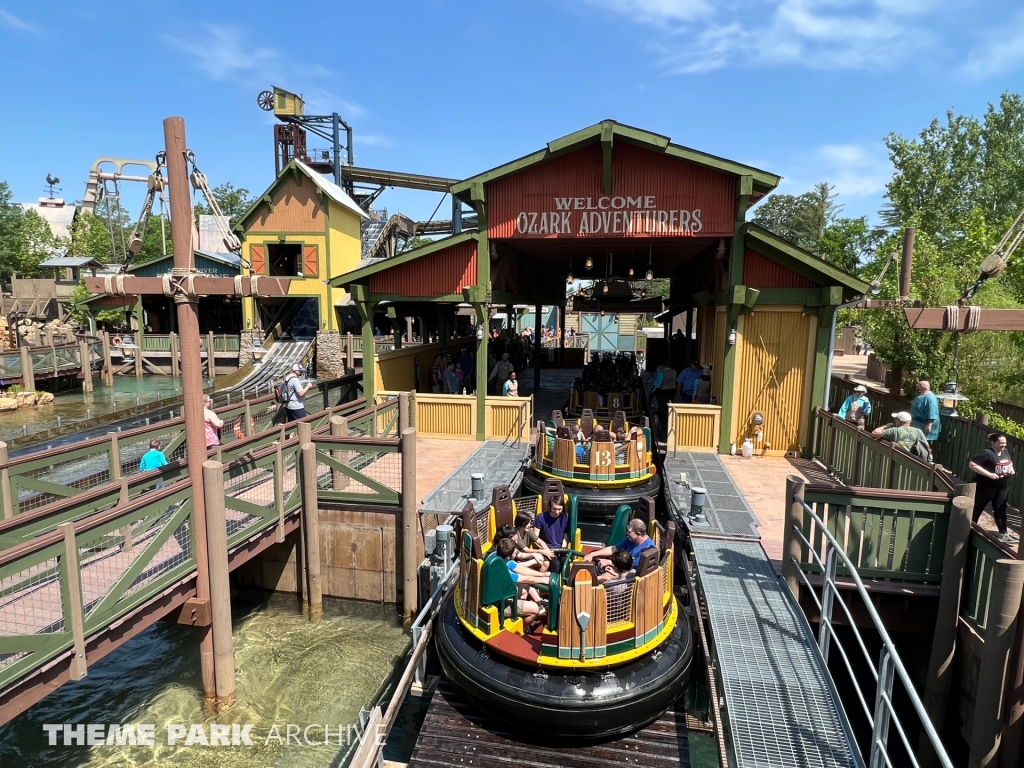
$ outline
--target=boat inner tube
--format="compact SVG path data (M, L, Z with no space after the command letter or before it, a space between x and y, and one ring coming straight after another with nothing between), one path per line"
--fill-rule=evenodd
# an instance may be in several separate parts
M573 481L562 479L566 492L577 495L579 519L591 522L597 521L610 522L614 517L619 505L626 504L634 507L641 496L650 496L656 499L661 488L661 474L654 474L646 480L630 486L618 488L604 488L596 486L588 486L587 481ZM522 496L543 495L544 489L545 477L530 467L524 473L522 481Z
M639 730L659 717L681 696L690 674L694 650L693 636L686 613L678 607L676 624L671 634L657 649L634 661L604 672L560 671L542 671L515 663L489 650L463 630L456 613L453 594L449 594L437 620L436 643L444 672L466 697L491 717L515 728L517 734L538 743L582 743L602 740Z

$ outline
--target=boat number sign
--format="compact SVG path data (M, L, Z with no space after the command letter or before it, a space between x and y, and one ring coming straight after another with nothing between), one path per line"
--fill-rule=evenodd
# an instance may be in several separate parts
M700 209L668 209L659 207L656 195L641 196L569 197L553 197L551 210L544 211L522 211L517 214L516 231L518 235L595 235L628 234L698 234L703 228Z

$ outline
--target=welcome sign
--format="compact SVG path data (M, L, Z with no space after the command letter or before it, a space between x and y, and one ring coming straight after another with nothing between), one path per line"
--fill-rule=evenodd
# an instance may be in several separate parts
M516 233L520 235L595 235L664 234L675 235L700 233L703 228L700 209L678 209L659 206L656 195L635 196L569 197L552 197L550 209L538 211L520 211L516 218Z

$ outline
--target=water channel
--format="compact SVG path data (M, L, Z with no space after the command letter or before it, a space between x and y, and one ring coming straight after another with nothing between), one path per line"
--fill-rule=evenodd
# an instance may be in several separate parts
M336 764L348 750L345 741L355 742L355 730L338 745L338 727L358 724L360 709L371 704L409 644L393 607L324 599L324 617L316 624L303 615L295 596L244 591L233 596L237 699L234 706L217 714L204 714L199 667L198 633L188 626L159 622L88 669L87 678L64 686L0 729L0 766L74 766L78 768L105 768L171 764L178 768L253 768L260 766L299 768L325 768ZM44 723L154 724L155 747L107 746L48 746ZM205 724L207 735L211 723L251 725L251 746L167 746L168 724ZM320 744L287 743L287 724L309 729L308 740ZM332 743L325 746L323 724L330 724ZM268 737L276 724L281 738Z

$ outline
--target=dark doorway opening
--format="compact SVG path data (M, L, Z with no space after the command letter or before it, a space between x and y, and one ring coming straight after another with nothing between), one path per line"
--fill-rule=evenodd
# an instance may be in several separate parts
M282 277L300 275L301 257L302 246L298 244L269 244L268 251L269 275Z

